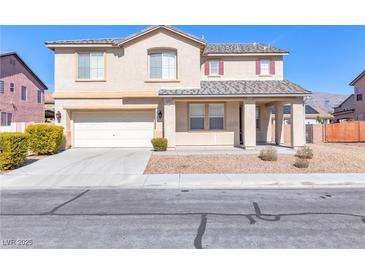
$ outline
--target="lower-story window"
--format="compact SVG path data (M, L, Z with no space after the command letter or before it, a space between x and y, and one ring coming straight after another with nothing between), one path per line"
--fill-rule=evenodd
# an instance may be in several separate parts
M12 118L12 113L2 112L1 113L1 126L11 126Z
M213 130L224 130L224 104L222 103L203 104L199 103L190 103L189 106L189 117L190 121L189 122L191 130L202 130L206 129ZM208 121L207 126L205 121Z
M190 129L195 130L200 129L204 129L205 119L205 105L203 104L190 104L189 107L190 128Z
M209 122L209 129L224 129L224 104L209 104L208 108Z

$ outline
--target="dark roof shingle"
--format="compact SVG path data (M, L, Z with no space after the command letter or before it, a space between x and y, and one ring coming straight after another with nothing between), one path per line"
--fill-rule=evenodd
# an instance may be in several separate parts
M288 53L288 51L278 48L272 46L268 44L256 43L250 43L246 44L209 44L206 46L203 54L205 55L210 54L239 54L260 53Z
M186 36L199 41L200 42L205 44L206 42L205 40L192 34L182 31L176 28L171 26L155 25L156 26L151 26L140 31L123 38L111 38L89 39L68 40L46 41L45 43L46 45L57 44L71 44L69 45L76 44L108 44L117 45L122 43L125 41L130 40L145 33L149 32L162 27L166 29L168 29Z
M306 94L310 94L311 92L290 81L286 80L229 80L227 81L201 81L200 88L174 89L173 88L169 89L166 88L160 89L159 94L163 96L205 96L209 95L214 96L226 96L249 95L287 95Z

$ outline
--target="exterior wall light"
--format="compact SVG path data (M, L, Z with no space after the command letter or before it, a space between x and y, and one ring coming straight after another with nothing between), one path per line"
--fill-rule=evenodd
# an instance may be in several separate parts
M158 118L161 119L163 115L161 110L159 110L158 113Z
M62 116L60 111L57 111L56 116L58 124L59 122L60 124L61 118Z

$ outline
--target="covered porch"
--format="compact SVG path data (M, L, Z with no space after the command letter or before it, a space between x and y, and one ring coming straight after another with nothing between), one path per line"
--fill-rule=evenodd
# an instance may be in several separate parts
M300 147L305 145L305 119L304 100L303 96L297 96L291 97L285 96L277 97L262 96L258 97L222 98L217 97L205 98L164 98L164 137L168 139L170 148L196 146L216 147L220 146L235 147L241 147L247 149L255 149L257 145L272 144L284 146L284 116L283 109L284 105L289 105L291 109L291 140L290 147L295 148ZM273 123L271 117L273 108L275 111L275 123Z

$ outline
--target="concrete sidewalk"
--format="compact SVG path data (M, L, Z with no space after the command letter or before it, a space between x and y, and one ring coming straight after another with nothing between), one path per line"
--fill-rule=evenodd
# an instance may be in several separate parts
M356 187L365 188L365 173L331 173L289 174L184 174L158 174L154 175L128 174L112 174L112 175L96 173L84 174L66 174L42 175L16 174L8 173L10 174L0 175L0 189L50 189L73 188L114 188L137 189L224 189L293 188L313 188L346 187Z

